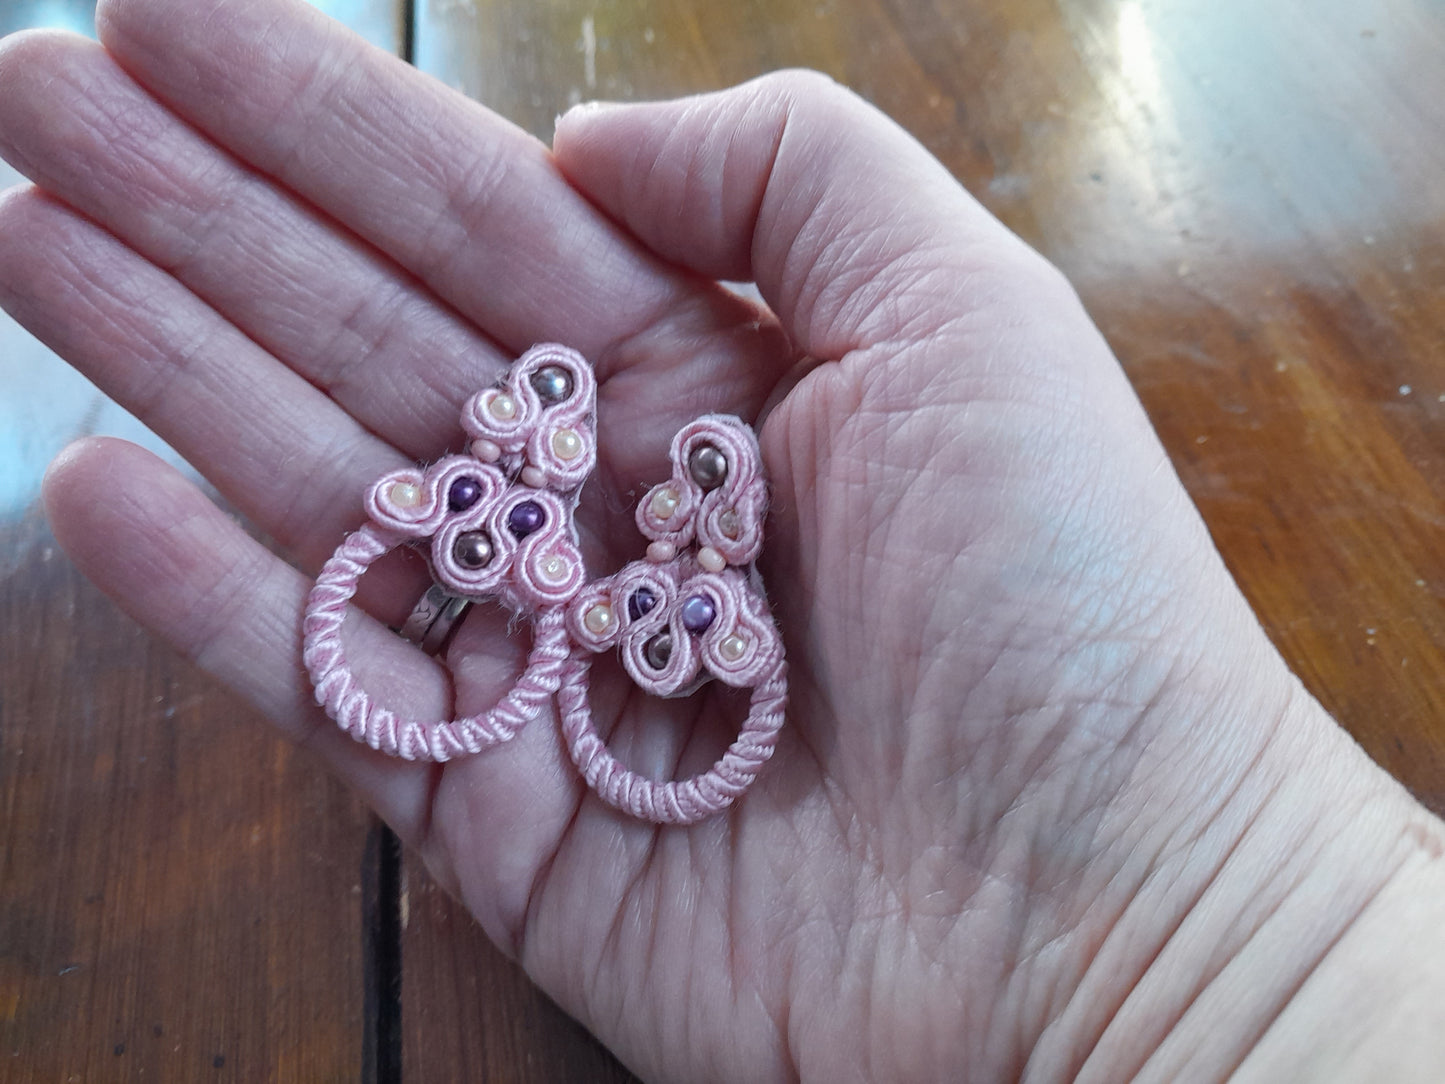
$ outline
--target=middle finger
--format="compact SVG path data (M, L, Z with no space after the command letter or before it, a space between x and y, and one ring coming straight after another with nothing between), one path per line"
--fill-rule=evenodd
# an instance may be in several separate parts
M513 355L538 341L563 341L594 361L603 380L625 368L647 377L650 403L621 411L624 423L647 422L641 439L660 448L674 428L700 409L731 409L753 416L790 362L775 325L741 303L729 303L715 287L658 260L587 202L562 176L546 147L526 133L293 0L101 0L97 18L102 41L146 89L230 151L309 201L414 274Z
M0 152L37 183L102 225L154 265L169 272L275 357L324 390L367 427L416 459L433 459L445 449L456 428L457 404L494 377L505 361L498 349L400 268L210 142L136 84L99 45L73 34L30 34L7 44L0 65Z

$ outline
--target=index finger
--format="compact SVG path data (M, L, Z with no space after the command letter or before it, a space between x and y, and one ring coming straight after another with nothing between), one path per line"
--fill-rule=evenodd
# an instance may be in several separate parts
M757 405L786 364L775 333L712 335L757 323L757 312L656 258L589 204L562 176L545 146L512 124L365 42L310 8L292 0L104 0L96 13L101 40L134 76L167 104L242 158L285 184L387 253L516 354L542 340L566 342L594 361L605 379L621 351L667 375L677 368L673 342L686 341L697 356L716 351L754 371L755 388L734 388Z

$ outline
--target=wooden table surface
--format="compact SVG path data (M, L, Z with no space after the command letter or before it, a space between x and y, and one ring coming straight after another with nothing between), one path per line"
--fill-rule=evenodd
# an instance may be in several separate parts
M853 86L909 128L1005 221L1067 270L1119 355L1226 559L1272 637L1309 687L1376 758L1435 810L1445 811L1445 96L1445 8L1433 0L608 0L328 0L320 6L545 139L557 112L579 99L667 96L726 85L779 66L814 66ZM0 845L0 1076L7 1080L627 1080L626 1072L506 963L356 801L231 697L139 631L75 573L55 547L35 502L42 464L69 439L100 430L157 442L10 323L0 325ZM86 26L86 4L11 0L0 8L0 32L42 22Z

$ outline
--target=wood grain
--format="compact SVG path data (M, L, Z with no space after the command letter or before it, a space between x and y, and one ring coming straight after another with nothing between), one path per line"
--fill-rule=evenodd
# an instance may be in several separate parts
M663 97L727 85L784 65L814 66L855 87L921 139L991 210L1067 271L1122 361L1228 563L1269 632L1301 677L1375 757L1437 811L1445 804L1445 319L1445 10L1429 0L1271 0L1265 3L1127 0L785 0L769 3L462 3L434 0L421 6L417 58L432 71L547 138L555 114L578 99Z
M994 211L1067 271L1125 366L1221 551L1267 629L1300 676L1375 757L1438 812L1445 808L1445 234L1445 9L1427 0L781 0L528 3L524 0L417 0L417 63L547 139L556 113L579 99L669 96L727 85L780 66L810 65L854 86L916 135ZM375 1004L368 1009L363 881L379 891L372 824L333 784L270 739L232 702L141 636L67 569L32 508L0 526L0 769L6 904L0 919L0 1050L7 1080L195 1079L204 1072L301 1080L349 1079L386 1070L362 1053L376 1038ZM406 1079L626 1079L625 1071L534 990L408 859L401 901L402 1070ZM399 6L371 16L394 26Z
M1376 758L1436 811L1445 811L1445 339L1445 10L1427 0L1274 0L1261 4L1124 0L812 0L717 4L702 0L619 3L431 0L419 6L417 63L547 140L556 114L581 99L668 97L732 84L781 66L813 66L855 87L915 134L992 210L1068 273L1123 363L1226 560L1276 644L1307 685ZM494 1014L494 991L456 976L496 974L490 947L455 936L460 915L442 901L436 916L415 918L406 936L407 1075L431 1080L464 1055L437 1024L452 1005L463 1020Z
M4 907L0 911L0 1074L7 1081L199 1080L356 1080L361 1072L364 1002L361 909L368 813L313 762L273 737L261 722L169 650L144 637L60 556L37 514L0 528L0 628L0 794L3 798Z
M402 939L402 1079L409 1081L455 1080L506 1081L516 1084L550 1084L567 1080L606 1084L635 1080L599 1043L534 987L523 972L493 947L467 912L415 864L409 865L402 912L406 919Z
M7 1081L345 1081L385 1079L370 917L378 888L376 819L313 761L275 738L262 720L136 627L81 578L58 551L35 503L42 464L70 440L95 431L123 435L164 451L158 441L9 321L0 317L0 372L7 390L0 446L0 843L0 1077ZM6 31L33 24L88 29L93 2L8 5L0 15ZM379 28L377 2L349 5ZM0 186L19 178L0 171Z

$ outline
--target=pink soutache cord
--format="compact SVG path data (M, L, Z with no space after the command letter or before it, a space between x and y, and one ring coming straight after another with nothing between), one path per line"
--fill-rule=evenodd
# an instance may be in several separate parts
M304 620L304 660L319 702L345 731L374 748L406 759L443 761L506 741L539 712L558 687L560 669L570 653L563 607L586 583L573 521L578 488L595 463L595 380L584 357L565 347L543 344L521 356L496 385L469 399L461 417L474 454L448 456L426 467L395 470L375 481L364 496L368 523L343 541L321 572L309 597ZM373 701L349 667L341 636L342 621L362 574L379 557L404 542L425 546L435 586L456 600L492 599L533 622L534 643L525 672L501 702L485 714L446 721L409 721Z
M762 524L766 503L766 487L757 440L751 429L734 416L705 415L681 428L671 444L672 478L648 491L638 505L635 517L640 531L655 543L650 551L663 559L685 546L695 545L712 551L732 565L747 565L756 559L763 543ZM694 455L701 452L719 456L725 472L720 480L704 487L695 475Z
M394 711L376 703L360 684L348 663L341 635L343 619L363 573L374 562L405 539L370 522L349 536L323 567L308 598L304 620L303 661L314 685L317 701L355 739L385 753L409 760L442 761L482 750L512 738L530 719L534 718L557 689L571 652L562 606L540 610L534 621L534 642L525 671L509 693L487 713L441 722L422 722L400 719Z
M711 769L688 780L657 782L626 768L612 755L596 731L588 699L589 658L578 652L564 664L558 698L563 733L571 756L590 788L607 804L634 817L663 824L690 825L723 811L747 790L774 751L784 719L787 700L786 662L779 658L763 681L754 688L748 717L738 737Z
M648 492L636 513L637 526L650 541L648 556L603 579L588 582L573 520L580 488L597 463L595 378L585 358L566 347L544 343L525 352L494 387L477 392L461 411L470 454L448 456L430 465L393 470L374 482L364 497L367 523L345 539L323 567L306 603L302 655L319 703L353 739L406 760L445 761L508 741L556 695L564 740L585 781L605 803L643 820L688 825L727 809L750 786L775 749L788 700L784 649L753 564L761 549L767 490L756 435L736 417L708 414L681 428L671 444L671 478ZM343 620L363 574L376 560L403 543L425 551L435 582L410 618L442 644L454 618L433 621L437 596L454 604L492 598L533 625L533 643L526 669L506 696L486 713L444 721L413 721L372 700L349 663L342 635ZM752 691L748 716L733 743L708 771L681 781L652 781L622 766L595 731L589 700L590 654L616 647L631 679L651 696L686 696L708 678Z
M577 593L567 611L568 630L577 650L564 668L558 698L563 733L570 755L590 787L607 804L641 819L675 825L689 825L726 809L750 786L776 747L788 700L784 649L751 563L761 548L765 492L759 447L751 430L737 418L710 414L682 428L671 446L672 478L646 493L636 515L640 530L653 541L648 560L632 562L612 576L590 583ZM622 766L596 732L588 697L589 654L615 647L631 680L649 694L665 697L685 695L708 677L752 692L748 717L732 745L708 771L682 781L653 781Z

